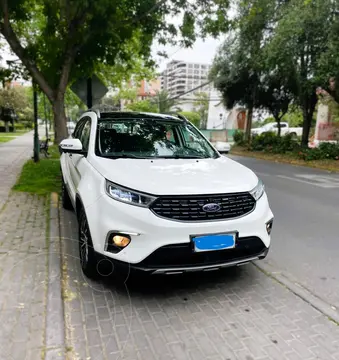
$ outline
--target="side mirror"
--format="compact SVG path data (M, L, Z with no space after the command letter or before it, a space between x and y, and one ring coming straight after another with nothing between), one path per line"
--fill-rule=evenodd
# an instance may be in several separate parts
M62 140L59 146L61 151L65 153L81 154L85 154L84 153L81 141L79 139L70 138Z

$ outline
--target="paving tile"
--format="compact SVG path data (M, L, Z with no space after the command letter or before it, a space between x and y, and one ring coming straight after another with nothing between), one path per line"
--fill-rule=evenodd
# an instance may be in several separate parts
M96 351L101 347L108 359L145 360L178 360L182 359L203 360L305 360L309 359L338 360L339 348L339 328L296 296L251 265L243 267L197 277L177 278L177 282L169 277L163 277L161 281L149 277L140 284L127 281L128 295L125 288L119 286L112 281L98 281L97 286L88 286L85 290L86 295L78 296L81 302L80 307L86 320L86 329L93 329L91 344L86 337L86 346ZM64 246L67 257L67 265L69 282L76 280L83 283L83 276L77 260L77 250L76 242L65 241ZM61 211L62 231L70 238L76 239L76 220L71 212ZM73 309L66 304L66 313L72 320ZM93 339L101 335L101 345ZM85 302L91 311L85 314ZM107 318L107 308L111 309L111 317ZM103 291L99 292L94 289L100 287ZM79 314L74 319L79 323Z

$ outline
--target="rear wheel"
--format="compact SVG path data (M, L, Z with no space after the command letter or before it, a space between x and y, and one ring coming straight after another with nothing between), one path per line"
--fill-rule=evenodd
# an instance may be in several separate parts
M73 206L67 190L64 180L62 178L62 187L61 191L62 203L63 208L67 210L73 210Z

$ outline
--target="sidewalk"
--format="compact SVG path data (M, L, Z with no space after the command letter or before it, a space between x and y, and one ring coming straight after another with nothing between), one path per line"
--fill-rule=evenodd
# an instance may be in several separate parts
M17 177L20 172L23 165L33 154L33 132L29 132L29 133L19 136L9 142L3 143L0 144L0 210L6 201L11 189L15 182Z
M41 360L45 350L45 324L47 287L48 277L47 258L46 225L47 219L46 215L45 200L40 198L23 193L11 193L10 191L16 180L24 163L32 156L33 132L29 132L11 141L0 145L0 281L0 321L1 325L0 336L0 358L6 360Z
M99 281L89 281L81 272L78 256L77 225L74 213L61 209L61 228L64 270L64 290L66 294L65 309L67 324L67 349L72 360L213 360L339 360L339 327L325 316L295 295L289 290L260 271L254 265L249 265L217 272L197 274L190 276L176 276L143 278L118 286L110 277Z

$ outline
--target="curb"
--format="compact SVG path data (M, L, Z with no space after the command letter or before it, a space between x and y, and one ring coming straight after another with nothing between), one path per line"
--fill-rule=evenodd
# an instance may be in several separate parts
M259 264L258 262L254 263L255 262L251 263L260 271L285 287L297 296L317 310L339 326L339 313L334 306L326 302L314 294L297 282L291 279L282 273L274 270L271 266L262 262Z
M49 233L48 266L48 280L47 303L46 330L46 345L45 360L65 360L65 330L64 309L62 297L61 276L60 238L59 219L58 195L52 192L50 202Z

